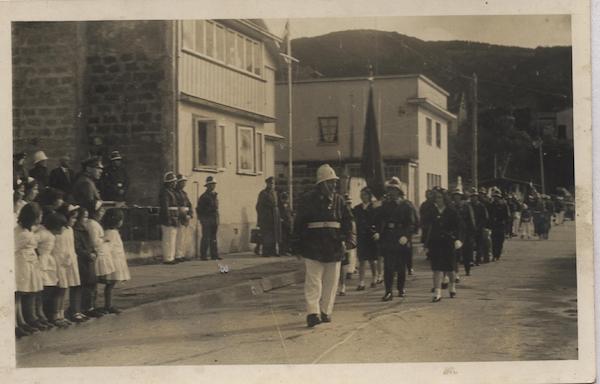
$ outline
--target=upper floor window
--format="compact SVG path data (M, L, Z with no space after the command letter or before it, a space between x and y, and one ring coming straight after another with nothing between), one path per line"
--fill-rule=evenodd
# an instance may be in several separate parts
M441 148L441 139L442 141L441 134L441 124L438 122L435 123L436 133L436 146L439 148Z
M426 118L426 135L427 145L432 145L432 121L430 118Z
M191 51L209 57L212 59L240 70L260 76L262 75L263 55L263 47L262 42L255 40L212 20L186 20L182 22L182 31L183 49Z
M318 117L319 129L319 144L338 144L338 117Z

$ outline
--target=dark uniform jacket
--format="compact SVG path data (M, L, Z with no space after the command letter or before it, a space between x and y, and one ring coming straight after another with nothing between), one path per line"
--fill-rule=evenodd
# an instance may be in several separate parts
M317 187L301 197L294 225L294 235L293 246L303 257L322 262L337 262L343 259L345 251L343 243L344 241L348 250L356 247L356 235L354 227L354 221L351 209L346 203L343 197L336 193L330 198L323 195Z
M489 213L490 228L495 229L501 229L505 228L506 224L509 219L509 210L507 204L503 201L495 201L490 204Z
M76 224L73 228L74 235L75 251L77 255L79 272L82 285L83 284L95 284L97 281L95 266L95 259L91 257L94 252L94 246L87 230L82 225Z
M455 240L459 240L460 223L459 215L455 208L451 206L447 206L442 213L436 207L436 214L433 218L427 238L426 249L428 247L432 270L437 271L453 271L456 263L456 253L454 249L454 244Z
M219 217L219 211L218 196L216 192L209 192L207 189L199 198L197 204L196 211L198 218L201 222L213 222L218 223Z
M427 200L422 203L419 209L420 221L421 230L422 230L421 237L421 241L424 245L427 240L427 235L429 231L429 228L432 222L435 215L435 206L432 200Z
M476 220L475 211L472 206L470 202L462 201L461 203L453 205L459 215L460 225L460 238L463 242L475 236L477 229L477 224Z
M175 191L179 207L187 208L187 212L183 210L179 212L179 223L186 226L189 224L190 220L193 216L192 204L185 190L181 189L176 189Z
M100 182L102 199L110 201L118 201L120 202L125 201L126 194L129 186L129 180L126 171L123 166L116 167L111 164L104 171Z
M76 204L77 204L88 211L91 216L96 210L96 203L101 200L100 195L95 183L86 173L81 173L73 186L73 198Z
M75 175L73 170L69 168L64 169L60 167L57 167L50 172L49 181L49 186L56 189L60 190L64 193L66 197L72 194L72 188L75 181Z
M257 223L261 230L266 230L273 231L277 234L280 221L280 217L278 199L276 192L274 190L270 191L264 188L259 194L256 206L257 218Z
M178 226L179 222L179 205L176 192L175 190L171 188L163 187L159 193L159 221L161 225L166 226Z
M399 241L401 237L406 237L409 242L414 231L415 223L415 217L412 206L406 199L398 202L394 201L384 201L382 205L375 211L376 229L380 236L379 244L382 249L396 250L401 248Z
M29 176L33 178L38 182L38 186L40 190L41 190L49 184L49 173L47 168L43 166L38 163L29 172Z
M475 220L477 231L488 227L489 216L488 211L485 205L479 201L475 203L471 203L471 208L472 206L475 216Z

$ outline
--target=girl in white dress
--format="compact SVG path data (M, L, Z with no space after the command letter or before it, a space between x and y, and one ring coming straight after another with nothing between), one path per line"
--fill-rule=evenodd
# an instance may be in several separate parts
M67 290L69 290L69 298L71 309L71 316L77 319L74 321L83 321L87 319L81 312L81 286L77 256L75 249L75 243L73 229L78 214L79 206L65 204L57 211L65 217L66 221L62 234L56 236L55 247L53 253L57 263L57 267L59 298L56 320L59 324L70 326L71 322L65 318L64 302Z
M119 282L130 280L130 274L122 240L119 231L123 223L124 217L122 210L118 209L109 209L106 214L103 221L103 225L105 230L105 238L108 242L115 270L114 272L106 276L104 293L105 303L104 312L119 314L121 310L112 305L112 292L115 285Z
M38 243L37 238L33 231L37 225L41 224L42 212L39 206L35 203L31 203L26 205L20 210L18 218L18 224L14 230L15 252L15 268L16 288L17 292L16 299L16 307L22 309L20 317L17 313L17 325L27 333L32 333L49 328L39 320L37 316L35 307L36 295L39 295L43 288L41 272L39 264L39 259L36 250Z
M112 255L110 251L109 244L104 235L104 231L100 223L105 213L104 208L100 207L94 214L90 216L85 225L85 227L88 233L96 255L95 266L96 275L99 283L107 284L107 276L116 271L112 258ZM99 307L88 315L99 317L107 313ZM93 302L95 306L96 289L93 293Z

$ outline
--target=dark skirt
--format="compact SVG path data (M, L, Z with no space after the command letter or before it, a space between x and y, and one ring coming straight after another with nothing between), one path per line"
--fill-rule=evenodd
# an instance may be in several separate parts
M81 285L88 285L95 284L98 282L98 278L96 274L95 263L94 261L83 260L82 258L78 258L78 263Z
M456 253L453 248L451 244L432 244L428 251L428 255L430 259L431 267L432 271L439 271L450 272L455 270L456 260Z
M358 239L357 250L357 256L360 261L373 261L377 260L378 253L377 250L377 245L374 241L365 239Z

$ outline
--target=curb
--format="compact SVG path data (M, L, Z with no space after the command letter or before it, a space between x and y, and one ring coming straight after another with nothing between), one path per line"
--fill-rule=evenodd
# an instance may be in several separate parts
M108 332L127 332L127 328L139 322L159 320L168 316L181 316L190 315L201 309L206 309L212 306L250 299L275 289L284 287L304 281L305 272L303 268L297 271L284 273L252 280L227 287L204 292L161 300L130 308L117 315L108 315L98 319L93 319L85 323L74 325L67 329L55 329L26 337L15 342L17 355L26 355L46 349L59 347L63 338L63 332L69 332L71 337L77 337L77 333L81 333L82 340L89 338L84 333L93 327L96 335Z

